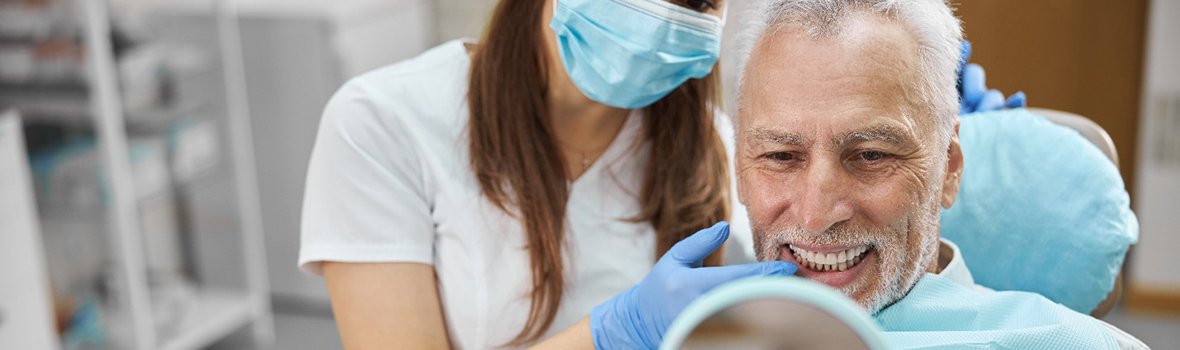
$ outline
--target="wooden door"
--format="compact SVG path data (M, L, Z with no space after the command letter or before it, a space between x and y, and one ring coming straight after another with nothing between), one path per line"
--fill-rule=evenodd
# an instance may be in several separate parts
M1056 109L1080 114L1095 121L1109 132L1119 152L1120 171L1132 195L1136 153L1147 0L1035 0L959 0L953 2L963 22L966 37L974 44L973 62L981 64L986 69L988 85L1009 94L1021 89L1029 95L1029 106Z

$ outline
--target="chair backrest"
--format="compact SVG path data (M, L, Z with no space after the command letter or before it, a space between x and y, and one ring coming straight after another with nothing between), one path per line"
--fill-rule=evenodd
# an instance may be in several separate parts
M1042 108L1028 108L1033 112L1044 117L1053 123L1073 129L1093 144L1100 150L1117 166L1119 162L1116 148L1110 136L1100 125L1085 117L1074 113ZM1110 312L1121 297L1123 286L1123 279L1120 273L1110 294L1091 312L1092 316L1101 318Z
M957 243L977 283L998 290L1018 290L1038 293L1079 312L1101 314L1108 300L1119 293L1118 279L1128 247L1138 239L1138 226L1115 161L1117 155L1106 133L1095 124L1079 116L1054 111L1015 109L967 115L961 119L960 140L966 162L958 199L941 217L942 236ZM1027 255L1027 247L1055 247L1041 254Z
M1083 116L1067 112L1049 109L1039 108L1029 108L1030 111L1044 117L1053 123L1073 129L1096 146L1117 166L1119 162L1116 148L1110 136L1101 126L1089 119Z

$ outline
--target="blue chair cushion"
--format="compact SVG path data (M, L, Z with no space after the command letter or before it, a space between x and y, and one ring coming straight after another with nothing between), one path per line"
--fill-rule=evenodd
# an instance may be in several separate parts
M1118 169L1099 149L1075 131L1055 124L1022 108L968 115L961 117L960 138L966 164L956 204L941 213L942 236L958 244L976 283L998 290L1018 290L1035 292L1079 312L1090 313L1111 291L1129 246L1138 240L1138 224Z

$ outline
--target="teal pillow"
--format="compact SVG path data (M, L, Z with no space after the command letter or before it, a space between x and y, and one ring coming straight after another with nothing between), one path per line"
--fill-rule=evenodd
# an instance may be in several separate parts
M1057 125L1024 109L1015 109L967 115L961 118L960 137L965 160L965 168L956 204L941 214L942 236L958 244L976 283L998 290L1018 290L1035 292L1079 312L1090 313L1110 292L1121 267L1128 247L1138 239L1138 224L1118 169L1099 149L1072 129Z

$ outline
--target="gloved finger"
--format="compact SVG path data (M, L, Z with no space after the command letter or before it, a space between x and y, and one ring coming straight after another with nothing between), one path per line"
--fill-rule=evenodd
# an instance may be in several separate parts
M1005 108L1023 108L1027 106L1027 97L1023 91L1018 91L1007 99L1004 104Z
M781 261L767 261L769 262L752 263L748 264L698 268L692 270L693 280L696 281L697 286L702 287L702 291L710 289L718 285L735 280L749 277L770 276L789 276L794 274L798 270L797 266L789 262Z
M966 106L977 106L987 90L985 73L982 67L977 64L968 64L961 73L962 87L962 98ZM974 108L967 112L974 112Z
M972 53L972 44L967 40L965 39L961 41L961 52L960 69L966 66L969 61L970 57Z
M693 267L697 267L703 259L716 250L727 240L729 233L729 225L726 221L721 221L709 228L699 231L675 244L661 259L669 258L676 263Z
M961 43L961 57L957 71L958 75L956 83L956 89L960 94L960 114L965 114L968 106L965 99L962 98L963 94L963 74L971 53L972 48L970 42L964 39Z
M1003 109L1004 105L1004 95L998 90L993 89L986 92L975 107L973 112L985 112Z

